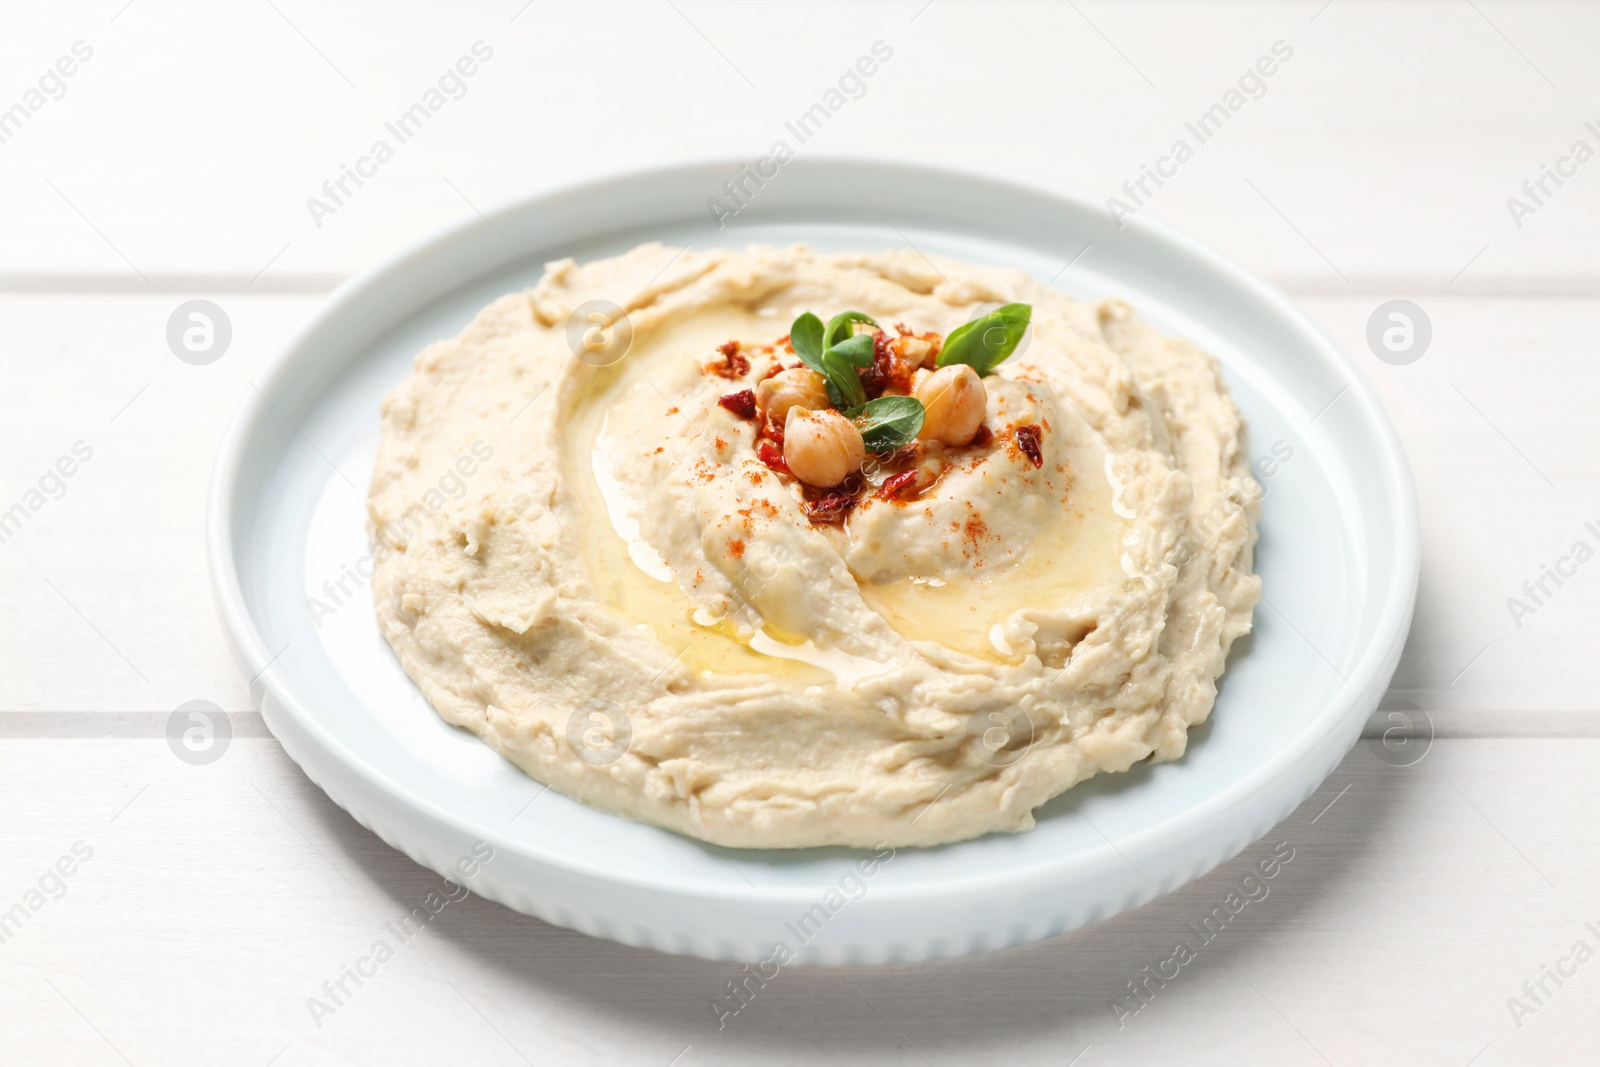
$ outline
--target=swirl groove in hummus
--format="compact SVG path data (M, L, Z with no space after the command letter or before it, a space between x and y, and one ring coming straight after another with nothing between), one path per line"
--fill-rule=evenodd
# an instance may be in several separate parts
M1183 755L1188 728L1209 715L1231 642L1248 631L1260 584L1250 568L1259 490L1249 477L1241 418L1211 358L1188 342L1160 335L1120 302L1075 302L1020 273L903 253L820 255L805 249L687 252L648 244L606 261L553 263L535 290L497 299L458 337L431 345L383 406L383 435L369 496L371 531L389 547L372 580L378 620L405 669L445 720L473 731L530 775L579 800L727 846L922 845L1032 828L1034 808L1093 774ZM889 468L864 468L865 489L842 514L819 515L816 495L760 458L759 422L720 400L797 361L781 341L798 312L856 309L907 333L945 335L997 301L1033 305L1031 341L984 382L988 405L979 439L958 449L924 442L912 458L934 473L907 496L880 490ZM627 357L602 368L573 357L567 318L591 299L620 304L633 328ZM416 505L438 474L482 438L494 451L462 497L437 510Z

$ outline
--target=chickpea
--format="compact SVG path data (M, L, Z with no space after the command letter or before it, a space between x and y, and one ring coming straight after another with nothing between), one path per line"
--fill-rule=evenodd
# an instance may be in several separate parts
M985 417L987 401L986 389L976 371L966 364L951 364L932 373L915 386L915 395L925 408L925 421L918 438L926 440L936 440L951 446L966 445L976 435Z
M799 405L789 408L784 431L784 459L793 475L804 483L819 488L830 488L839 484L860 468L865 455L865 447L860 433L851 422L838 413L828 410L813 411Z
M790 410L797 406L815 410L827 408L829 401L823 376L808 368L801 367L785 370L760 382L755 390L758 407L777 425L783 425Z
M914 336L906 335L898 337L894 344L898 354L907 362L914 367L921 367L926 365L933 353L933 346L930 342Z

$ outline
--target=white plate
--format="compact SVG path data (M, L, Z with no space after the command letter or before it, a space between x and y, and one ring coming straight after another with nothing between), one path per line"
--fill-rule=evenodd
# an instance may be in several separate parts
M420 863L446 875L481 839L496 855L466 881L477 893L556 924L635 945L717 959L764 960L780 939L806 963L869 963L953 956L1051 936L1152 900L1235 855L1294 809L1344 757L1388 684L1409 625L1419 567L1410 472L1391 424L1351 362L1285 298L1208 250L1138 215L1117 228L1100 202L1038 184L896 161L803 157L792 161L720 232L705 204L741 166L729 160L627 174L536 196L449 229L343 286L260 375L227 434L214 475L208 537L220 610L270 729L307 774L364 825ZM457 333L493 297L531 285L547 259L604 257L650 239L697 248L804 242L821 251L903 248L1019 267L1079 297L1121 296L1162 329L1191 338L1216 355L1250 424L1252 457L1283 457L1266 485L1257 562L1265 593L1253 636L1238 643L1210 723L1193 731L1183 760L1092 780L1042 808L1036 831L898 853L866 877L850 875L864 855L840 848L751 852L722 849L587 808L539 785L469 734L443 724L405 676L376 628L367 583L345 577L343 594L324 592L365 557L364 496L379 428L378 404L426 343ZM337 609L317 619L309 596Z

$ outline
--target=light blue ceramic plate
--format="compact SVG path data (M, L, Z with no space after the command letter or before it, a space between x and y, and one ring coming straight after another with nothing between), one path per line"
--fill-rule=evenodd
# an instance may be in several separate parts
M1419 568L1411 475L1391 423L1349 359L1283 296L1207 249L1139 216L1114 225L1101 202L1052 187L979 173L874 159L800 158L790 162L720 231L706 203L742 165L724 160L614 176L533 197L467 220L345 284L256 379L226 437L214 475L208 535L220 611L272 731L313 780L364 825L420 863L446 875L483 840L495 854L466 881L475 892L555 924L661 951L752 961L768 958L781 940L807 963L871 963L959 955L1051 936L1152 900L1233 856L1293 810L1344 757L1388 684L1409 624ZM405 676L377 630L365 581L364 497L379 429L378 404L426 343L455 334L493 297L531 285L547 259L610 256L648 239L699 248L804 242L821 251L903 248L1020 268L1078 297L1121 296L1164 331L1189 337L1216 355L1247 419L1265 497L1257 562L1265 592L1253 636L1237 645L1210 723L1193 731L1184 759L1086 783L1042 809L1036 831L900 853L860 874L862 855L843 849L726 851L594 810L541 787L469 734L444 725Z

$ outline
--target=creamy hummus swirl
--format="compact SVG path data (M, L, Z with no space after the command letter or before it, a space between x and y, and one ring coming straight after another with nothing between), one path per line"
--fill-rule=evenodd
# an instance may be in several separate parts
M1231 642L1248 631L1260 584L1250 570L1259 489L1249 477L1241 418L1212 359L1189 342L1160 335L1120 302L1079 303L1017 272L901 253L821 255L804 248L695 252L650 244L596 263L553 262L536 288L491 303L459 337L430 346L383 406L383 433L369 497L371 534L389 547L372 581L378 619L402 665L445 720L471 730L532 776L584 802L726 846L928 845L1033 826L1033 809L1093 774L1183 755L1188 728L1209 715ZM762 460L756 420L720 401L796 360L782 342L797 313L856 309L909 332L946 334L996 303L1031 303L1032 330L1018 354L987 379L984 429L973 445L919 451L938 477L909 500L866 491L843 518L820 522L806 487ZM596 300L622 308L633 337L613 363L570 343L569 319ZM420 499L461 456L489 454L457 500L422 508Z

